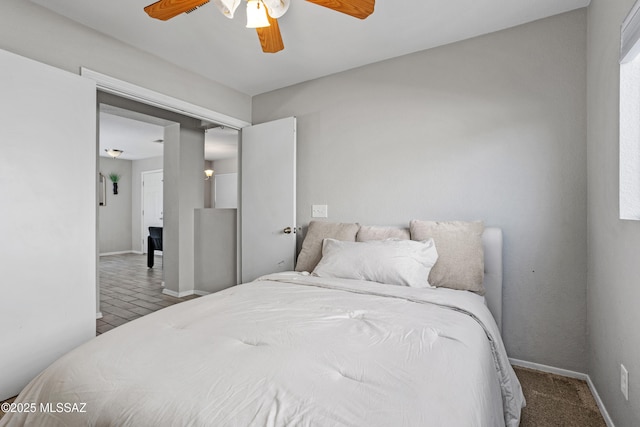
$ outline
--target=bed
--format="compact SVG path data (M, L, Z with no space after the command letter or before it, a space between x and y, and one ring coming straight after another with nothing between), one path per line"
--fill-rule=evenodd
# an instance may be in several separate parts
M488 228L483 231L485 297L472 292L441 288L414 288L362 280L315 276L304 272L287 272L267 275L255 281L163 309L104 334L66 354L35 378L20 394L13 410L0 421L0 426L72 426L77 425L108 426L518 426L524 399L500 337L502 277L502 236L499 229Z

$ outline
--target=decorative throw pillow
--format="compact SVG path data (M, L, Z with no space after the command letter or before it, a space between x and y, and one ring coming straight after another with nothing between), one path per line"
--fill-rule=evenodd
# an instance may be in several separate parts
M420 288L430 287L428 280L430 271L438 259L438 255L433 239L420 242L408 240L391 239L362 242L346 242L333 239L325 239L323 243L322 258L314 270L313 275L320 277L326 277L364 280L394 285L415 287Z
M325 238L331 238L343 241L349 241L354 242L359 228L359 224L345 223L335 223L319 221L310 221L307 232L303 242L302 247L297 259L295 270L301 272L303 271L312 272L315 267L322 257L322 243Z
M381 240L393 238L403 240L410 240L410 233L408 228L392 227L368 226L361 226L356 237L356 241L361 242L376 240Z
M443 222L412 220L410 224L410 231L412 240L422 240L433 238L439 255L438 260L430 272L429 281L432 286L472 291L484 295L483 283L484 273L484 258L482 242L482 234L484 230L484 225L482 221L474 222L455 221Z

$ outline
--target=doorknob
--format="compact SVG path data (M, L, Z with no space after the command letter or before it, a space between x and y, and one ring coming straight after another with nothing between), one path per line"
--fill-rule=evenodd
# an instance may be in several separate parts
M292 233L292 229L291 227L287 227L282 231L286 234L290 234Z

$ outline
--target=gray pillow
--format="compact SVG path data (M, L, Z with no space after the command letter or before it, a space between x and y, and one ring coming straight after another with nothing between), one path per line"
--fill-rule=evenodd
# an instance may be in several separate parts
M359 242L390 239L390 238L404 240L410 240L410 233L408 228L392 227L368 226L361 226L356 237L356 241Z
M343 241L355 242L357 232L360 226L354 223L336 223L317 221L311 221L304 239L300 253L298 256L295 270L300 272L303 271L312 272L322 257L322 243L325 238L330 238Z
M472 291L484 295L483 279L484 275L484 258L482 242L482 234L484 230L484 225L482 221L473 222L455 221L441 222L412 220L410 224L411 239L420 241L430 238L434 239L439 258L431 271L429 277L429 282L432 286Z

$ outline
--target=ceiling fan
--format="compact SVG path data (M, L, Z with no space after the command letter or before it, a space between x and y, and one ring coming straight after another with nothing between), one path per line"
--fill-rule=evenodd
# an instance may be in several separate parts
M263 52L270 53L275 53L285 48L284 47L277 19L285 13L289 6L290 0L247 0L247 28L256 28ZM209 2L210 0L160 0L145 7L145 11L150 17L165 21L183 13L189 13ZM306 0L312 3L361 19L367 18L374 10L375 0ZM229 18L233 18L234 13L242 0L212 0L222 13Z

